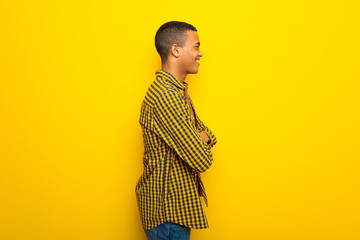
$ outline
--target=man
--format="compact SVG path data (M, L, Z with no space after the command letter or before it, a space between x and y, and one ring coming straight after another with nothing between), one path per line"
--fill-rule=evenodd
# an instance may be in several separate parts
M155 38L155 44L162 61L162 69L156 72L156 78L149 88L141 107L140 124L142 128L145 150L143 159L144 167L143 173L136 185L136 195L142 222L148 240L183 240L190 239L190 228L204 229L209 226L200 200L200 196L204 197L205 203L207 204L206 194L199 174L208 169L212 163L212 156L210 149L216 142L215 136L203 123L197 115L192 102L187 93L187 84L184 80L188 74L197 74L200 59L203 55L199 47L200 43L196 28L184 22L171 21L162 25L157 32Z

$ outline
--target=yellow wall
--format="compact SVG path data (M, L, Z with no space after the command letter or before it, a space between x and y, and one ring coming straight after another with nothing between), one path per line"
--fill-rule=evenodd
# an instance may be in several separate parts
M359 114L360 46L360 10L358 1L282 1L278 0L268 1L142 1L45 1L1 1L0 6L0 151L1 167L0 240L91 240L146 239L141 226L134 193L135 184L141 173L143 148L141 130L138 124L141 100L161 63L154 46L154 35L160 24L170 20L180 20L190 22L198 28L203 54L199 74L188 77L189 90L200 116L218 137L218 143L213 152L215 160L210 170L204 174L209 201L207 212L210 230L192 230L192 239L301 240L360 240Z

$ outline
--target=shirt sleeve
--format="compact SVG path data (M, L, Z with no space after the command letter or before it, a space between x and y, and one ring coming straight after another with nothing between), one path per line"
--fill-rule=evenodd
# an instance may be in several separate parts
M165 91L158 95L155 104L154 115L155 113L155 131L158 136L165 141L167 145L173 149L180 157L183 160L191 167L199 172L204 172L211 166L213 158L208 144L203 142L200 136L193 125L188 118L186 108L184 104L184 100L180 97L178 93L170 91Z
M207 134L210 139L210 143L208 145L210 150L217 142L217 141L216 137L208 127L204 125L204 124L200 119L198 115L196 113L196 116L198 124L198 131L202 131Z

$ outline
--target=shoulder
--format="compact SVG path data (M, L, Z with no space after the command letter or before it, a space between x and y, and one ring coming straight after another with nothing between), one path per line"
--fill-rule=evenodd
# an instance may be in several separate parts
M160 104L161 105L165 103L182 103L185 98L183 95L181 90L177 88L173 85L163 80L158 77L150 86L146 94L146 98L148 98L153 106Z

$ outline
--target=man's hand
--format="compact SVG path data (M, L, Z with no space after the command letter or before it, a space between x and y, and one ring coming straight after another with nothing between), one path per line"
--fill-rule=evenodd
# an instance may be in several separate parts
M211 140L210 139L206 133L202 131L203 132L199 132L201 138L203 142L207 143Z

